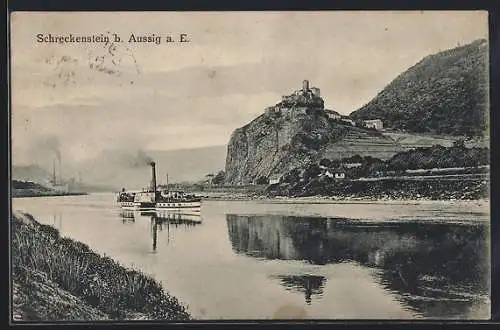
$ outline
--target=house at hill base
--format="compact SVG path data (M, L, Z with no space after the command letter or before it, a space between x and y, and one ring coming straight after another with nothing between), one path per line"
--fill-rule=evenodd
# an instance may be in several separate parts
M334 178L337 179L345 179L345 173L343 172L335 172L334 174Z
M324 176L331 178L338 179L345 179L346 177L345 172L340 170L334 171L327 170L324 174Z
M326 109L324 110L328 117L335 120L341 120L342 116L337 112L333 110Z
M366 127L373 128L377 130L382 130L383 128L383 123L380 119L377 119L373 120L364 120L363 122Z
M270 176L269 180L269 184L271 185L275 184L279 184L281 179L281 177L276 175L277 176Z
M324 166L321 166L320 164L320 168L322 171L323 172L318 175L320 176L324 176L335 179L344 179L346 178L346 174L343 166L341 166L335 169L329 169Z
M345 122L351 124L349 125L355 126L355 122L347 116L341 116L341 120Z
M347 168L353 168L362 166L362 163L344 163L343 166Z

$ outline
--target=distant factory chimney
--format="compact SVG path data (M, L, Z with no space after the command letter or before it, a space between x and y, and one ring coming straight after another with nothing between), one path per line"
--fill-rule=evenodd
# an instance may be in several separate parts
M152 169L152 178L151 185L151 189L156 195L156 175L155 162L151 162L150 164Z
M58 174L59 183L62 184L62 171L61 158L59 158L58 161L58 165L59 169Z
M302 86L302 90L305 92L307 92L309 89L309 81L307 80L303 80Z
M53 176L52 181L53 185L56 185L56 171L55 164L55 160L53 160Z

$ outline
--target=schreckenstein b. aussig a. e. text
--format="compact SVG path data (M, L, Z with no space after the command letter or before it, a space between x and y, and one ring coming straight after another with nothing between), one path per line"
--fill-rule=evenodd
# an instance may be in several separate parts
M67 44L82 43L119 43L126 42L124 43L153 44L157 45L164 44L187 43L192 41L187 33L168 34L154 33L145 34L137 33L130 33L126 35L122 35L117 33L112 33L108 32L104 33L82 35L71 33L63 34L41 33L36 34L36 43L43 43Z

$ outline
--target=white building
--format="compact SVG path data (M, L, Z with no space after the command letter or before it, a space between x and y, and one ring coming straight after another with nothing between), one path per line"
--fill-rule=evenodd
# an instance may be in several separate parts
M335 179L344 179L345 177L345 173L343 172L336 172L335 175Z
M340 120L342 117L339 113L333 110L330 110L326 109L324 110L328 117L335 120Z
M355 126L355 122L353 120L346 117L343 117L341 120L350 124L353 126Z
M336 171L332 173L331 171L327 170L324 174L324 176L331 178L340 179L345 179L345 173L342 171Z
M275 184L276 184L280 183L280 179L282 179L278 176L271 176L269 179L269 183L270 185Z
M346 163L342 165L346 167L346 168L350 168L359 167L363 164L361 163Z
M373 120L364 120L363 122L366 127L373 128L377 130L382 130L383 128L383 123L380 119L377 119Z

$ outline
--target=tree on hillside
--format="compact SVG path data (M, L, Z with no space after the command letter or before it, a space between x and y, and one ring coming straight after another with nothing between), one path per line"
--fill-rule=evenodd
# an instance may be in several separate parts
M355 126L361 128L365 128L365 124L363 120L361 119L357 119L353 121L355 122Z
M458 148L465 148L465 140L461 138L456 140L453 143L453 147Z
M331 160L327 159L328 158L323 158L319 163L320 166L329 167L331 166Z
M214 174L210 173L205 176L206 177L209 184L212 184L214 176Z
M259 177L256 181L256 184L268 184L269 182L267 177L263 176Z
M355 155L347 158L343 158L342 161L344 163L362 163L364 158L357 154Z
M222 170L221 170L213 177L212 182L212 183L217 185L218 184L222 184L224 182L225 176L225 172Z
M309 180L313 178L318 176L321 172L320 166L315 164L311 164L304 170L303 174L303 178L306 180Z

